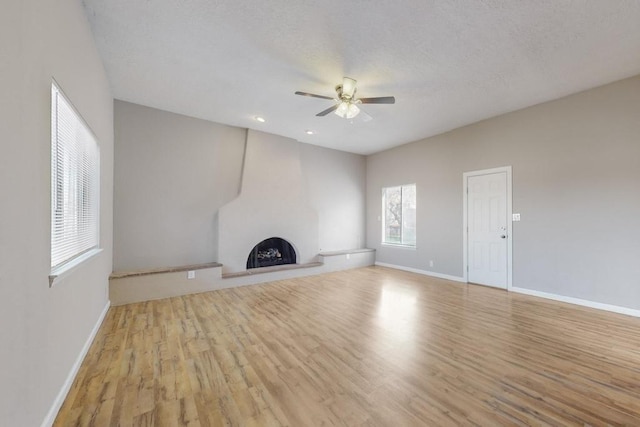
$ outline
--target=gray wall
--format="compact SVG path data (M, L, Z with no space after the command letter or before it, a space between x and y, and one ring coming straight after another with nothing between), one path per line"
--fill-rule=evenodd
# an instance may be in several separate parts
M310 204L317 211L319 219L319 251L330 251L365 247L365 193L366 163L363 156L347 153L306 144L300 144L303 177L306 182L307 193Z
M115 100L115 135L114 244L114 271L124 271L204 263L217 260L216 219L217 210L237 196L239 190L245 138L245 130Z
M3 154L0 158L0 287L0 402L0 426L36 426L42 423L107 302L108 278L112 267L113 105L109 87L80 1L47 2L24 0L4 2L0 16L0 78L4 82L0 105L0 130ZM52 77L56 80L97 136L101 151L101 254L82 264L62 281L49 288L50 252L50 93Z
M508 114L367 157L367 246L378 249L376 261L456 276L463 276L462 189L462 172L509 165L513 166L513 213L522 213L522 221L513 224L513 286L636 309L640 309L640 83L639 76ZM413 182L417 183L418 239L416 250L381 247L381 222L381 187ZM428 260L434 260L434 267L429 267Z
M115 152L114 255L114 271L125 271L217 261L217 213L219 208L239 195L246 130L171 113L121 101L115 101L115 122L116 144ZM301 144L300 148L303 178L309 202L319 215L319 241L321 250L345 249L359 247L364 243L365 175L366 160L363 156Z

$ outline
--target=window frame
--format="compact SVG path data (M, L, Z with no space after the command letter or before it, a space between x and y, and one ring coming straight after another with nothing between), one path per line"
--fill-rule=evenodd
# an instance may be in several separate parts
M402 242L405 229L403 217L404 217L403 200L402 200L404 188L408 187L412 187L415 195L414 206L417 213L417 187L416 183L411 183L407 184L397 185L392 186L382 187L381 192L382 211L381 220L381 245L415 250L417 246L417 232L413 243L406 243ZM387 241L386 225L387 223L387 190L393 189L400 188L400 205L402 210L401 215L400 236L400 242L393 242ZM415 229L417 230L417 223Z
M51 129L50 142L51 165L50 176L51 181L50 196L50 272L49 281L51 286L55 278L72 269L87 259L100 252L100 194L101 178L100 174L101 160L100 145L95 134L57 82L52 79L51 90Z

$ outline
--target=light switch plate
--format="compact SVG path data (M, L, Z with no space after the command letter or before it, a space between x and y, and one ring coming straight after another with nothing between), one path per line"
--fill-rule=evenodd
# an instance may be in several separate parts
M188 279L194 279L195 277L195 271L188 271L187 278Z
M520 213L516 213L512 214L512 221L516 222L521 220Z

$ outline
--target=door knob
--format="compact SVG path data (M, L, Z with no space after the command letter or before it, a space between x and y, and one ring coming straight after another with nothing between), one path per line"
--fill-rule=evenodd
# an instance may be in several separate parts
M501 238L504 239L508 236L505 235L501 235Z

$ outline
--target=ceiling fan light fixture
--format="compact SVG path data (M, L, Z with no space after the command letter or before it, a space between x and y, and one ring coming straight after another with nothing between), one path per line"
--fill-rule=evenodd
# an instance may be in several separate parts
M351 104L350 102L346 115L347 120L348 119L351 119L355 117L359 114L360 110L355 104Z
M343 102L340 103L338 107L335 111L334 113L340 117L343 118L345 118L347 114L349 108L349 104L348 103L343 101Z
M350 102L342 101L337 108L334 113L340 117L343 118L351 119L355 117L359 114L360 110L356 105Z

